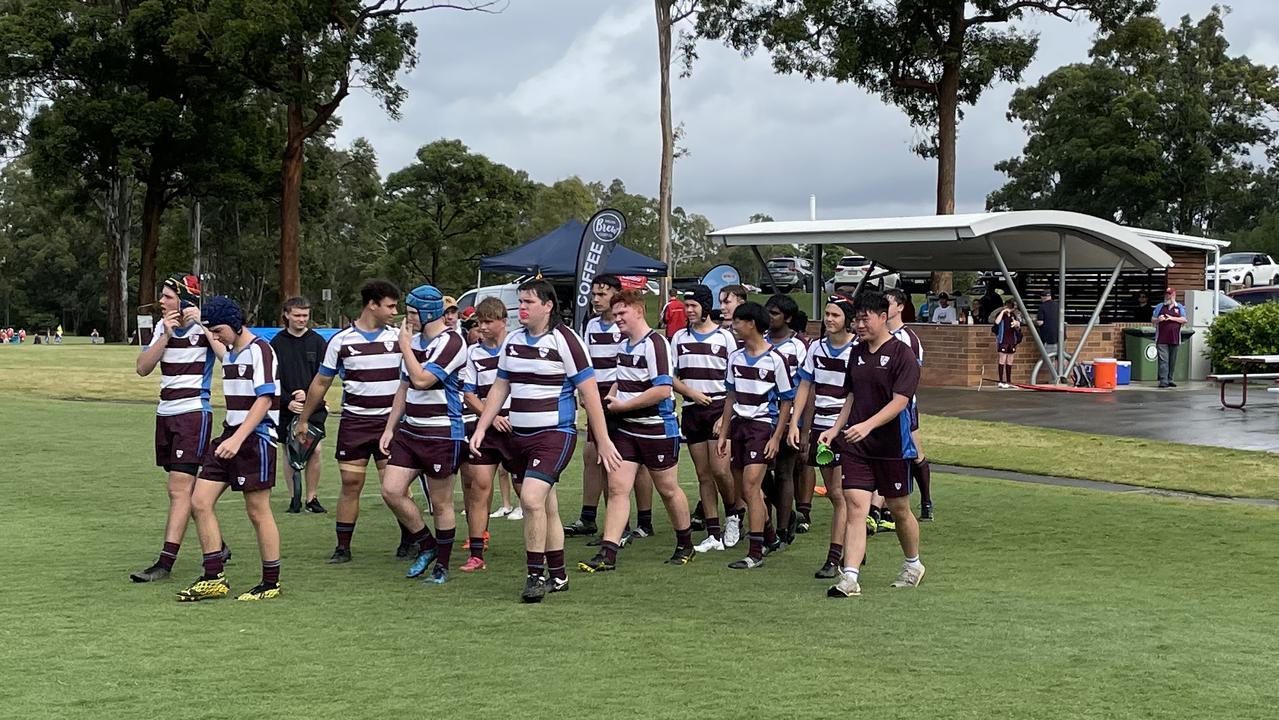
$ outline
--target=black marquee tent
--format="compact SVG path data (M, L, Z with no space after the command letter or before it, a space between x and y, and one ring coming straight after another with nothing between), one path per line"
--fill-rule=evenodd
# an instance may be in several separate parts
M479 269L483 272L499 272L523 275L539 275L549 278L570 278L575 274L577 257L585 225L580 221L573 219L544 235L500 254L480 259ZM619 245L614 249L600 272L621 275L661 276L667 272L666 264Z

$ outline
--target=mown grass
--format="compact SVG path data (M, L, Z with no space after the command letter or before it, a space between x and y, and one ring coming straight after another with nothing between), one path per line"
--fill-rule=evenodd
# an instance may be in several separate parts
M572 577L572 590L533 607L516 603L524 567L518 522L494 520L489 571L434 587L403 579L404 565L390 557L398 532L370 483L349 566L325 565L333 543L332 515L285 515L283 492L274 499L283 539L283 599L259 605L222 601L180 606L172 592L199 572L194 530L190 530L171 582L133 586L125 575L151 562L158 549L166 504L162 475L151 465L152 408L143 404L58 401L0 390L0 431L6 458L0 480L4 561L0 563L0 707L13 718L361 718L436 715L459 718L706 717L1047 718L1273 718L1279 606L1271 572L1279 554L1276 510L1113 494L940 475L935 480L939 519L922 530L928 576L918 591L888 590L901 556L891 536L872 537L861 600L830 601L811 574L824 557L829 506L817 501L814 532L749 574L727 570L728 554L701 557L683 569L661 564L672 546L668 522L658 513L658 535L623 550L617 573ZM257 582L257 552L238 497L227 494L219 512L235 557L227 571L235 591ZM580 470L575 463L560 486L565 519L577 512ZM320 497L332 507L337 473L328 462ZM569 541L569 562L590 556L581 541ZM692 469L684 464L682 482L692 491Z

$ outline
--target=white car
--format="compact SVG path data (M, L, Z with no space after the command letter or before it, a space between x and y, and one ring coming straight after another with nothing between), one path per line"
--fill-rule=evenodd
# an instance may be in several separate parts
M837 264L829 286L832 291L844 288L852 289L856 287L870 267L871 261L864 257L857 255L845 255ZM879 286L882 279L882 288L894 288L899 286L899 277L897 273L885 273L882 267L876 266L871 279L867 281L869 285Z
M459 312L476 305L485 297L492 296L499 298L507 308L507 324L508 332L520 328L519 317L519 290L520 280L507 284L482 287L470 290L463 294L458 300L458 306Z
M1248 252L1234 252L1222 256L1219 265L1206 268L1206 286L1212 288L1219 273L1221 283L1235 286L1250 287L1257 285L1279 285L1279 265L1267 254Z

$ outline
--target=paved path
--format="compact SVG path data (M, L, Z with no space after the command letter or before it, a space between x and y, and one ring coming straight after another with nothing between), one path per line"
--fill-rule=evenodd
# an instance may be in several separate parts
M1021 482L1079 488L1107 492L1148 495L1204 501L1268 507L1279 507L1279 500L1264 498L1242 498L1207 495L1072 478L1038 475L1002 470L933 464L932 469L937 472L969 476L983 477Z
M1248 411L1221 410L1215 383L1195 382L1183 387L1162 390L1152 387L1131 387L1108 394L1089 394L987 389L922 388L918 393L920 412L960 418L1010 422L1015 424L1237 449L1279 452L1279 401L1260 384L1250 387ZM1238 393L1238 388L1228 388L1228 393Z

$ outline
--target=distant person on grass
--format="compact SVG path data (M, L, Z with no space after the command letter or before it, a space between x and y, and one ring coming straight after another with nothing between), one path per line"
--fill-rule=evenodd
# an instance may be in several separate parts
M919 529L909 504L911 484L910 462L918 453L907 431L911 422L910 407L918 385L920 368L912 350L894 337L888 329L889 300L877 291L866 291L855 302L855 327L860 341L850 356L845 382L852 401L845 403L834 426L820 435L819 442L829 445L839 442L844 498L848 511L842 577L826 594L831 597L860 596L859 568L865 552L866 532L864 522L873 490L884 497L896 520L896 532L906 559L892 587L916 587L926 571L919 558Z
M282 405L280 412L281 439L287 441L287 434L304 407L308 390L324 358L327 344L320 334L310 328L311 305L306 298L299 296L286 300L282 307L283 330L273 337L270 344L276 353L279 370ZM313 446L304 471L305 498L292 498L287 513L300 513L303 507L313 513L327 513L316 497L321 474L321 440ZM322 429L327 416L327 406L322 405L310 418L309 423Z
M671 286L668 301L662 312L661 325L665 330L665 334L668 340L673 337L675 333L686 327L688 323L685 306L680 291Z
M1012 387L1012 371L1016 349L1022 340L1021 319L1013 299L1008 299L1004 305L992 318L992 332L995 336L997 354L998 384L1000 388L1007 389Z
M1181 328L1188 322L1184 306L1176 300L1176 290L1170 287L1165 290L1164 301L1154 308L1152 319L1156 324L1156 344L1158 367L1158 379L1160 388L1176 387L1173 377L1181 341Z
M270 504L270 491L275 482L277 429L279 414L279 390L276 381L277 365L271 345L244 327L241 308L231 299L220 296L210 299L202 308L202 319L215 351L222 359L222 385L226 406L223 433L208 447L192 498L192 510L203 551L204 574L178 594L178 601L187 602L225 597L230 589L223 572L226 559L215 504L228 488L242 494L246 512L255 529L260 554L262 571L260 584L236 597L243 602L272 599L280 596L280 537Z
M162 547L158 559L151 566L130 576L135 583L150 582L169 578L191 515L191 499L202 460L211 438L212 416L210 393L215 351L204 328L199 323L200 283L194 275L174 274L163 280L158 302L162 315L150 343L137 359L136 373L146 378L159 366L161 372L159 400L155 426L155 463L166 471L169 506Z

